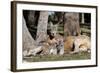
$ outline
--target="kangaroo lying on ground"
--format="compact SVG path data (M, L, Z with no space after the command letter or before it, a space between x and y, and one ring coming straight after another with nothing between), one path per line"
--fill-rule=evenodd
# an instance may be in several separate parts
M90 52L91 46L91 41L89 37L85 35L80 35L78 36L67 36L67 37L64 42L64 53L72 53L70 54L77 53L83 51L85 51Z

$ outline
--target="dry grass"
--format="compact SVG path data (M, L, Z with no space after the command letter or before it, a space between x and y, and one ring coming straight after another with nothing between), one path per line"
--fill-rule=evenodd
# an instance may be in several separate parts
M80 60L91 59L91 57L90 53L84 52L80 52L82 53L74 54L67 54L62 56L58 55L50 55L40 56L40 55L28 57L23 58L24 61L31 62L37 62L50 61L56 61L69 60Z

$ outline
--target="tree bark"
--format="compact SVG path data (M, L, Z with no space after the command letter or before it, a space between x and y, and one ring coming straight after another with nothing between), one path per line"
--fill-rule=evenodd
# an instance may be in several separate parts
M80 19L82 19L81 23L84 24L84 13L82 13L82 18Z
M74 13L76 12L72 13L74 12L66 12L64 15L64 35L67 36L73 35L72 36L80 35L80 31L79 18L79 13Z
M23 42L22 40L23 44L23 50L27 50L33 48L34 48L34 44L35 42L30 33L28 30L27 25L26 27L26 23L24 17L22 19L22 36Z
M48 12L46 11L41 11L40 14L38 22L37 33L36 39L37 37L36 41L38 45L40 42L45 40L47 36L47 30L48 18Z

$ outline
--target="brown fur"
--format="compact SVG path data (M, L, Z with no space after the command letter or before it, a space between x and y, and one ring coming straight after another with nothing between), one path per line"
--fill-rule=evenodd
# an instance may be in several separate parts
M51 40L50 37L48 37L45 43L44 43L42 48L43 50L41 54L41 55L45 55L50 54L50 46L54 46L57 42L57 41L54 36Z
M89 37L84 35L79 35L81 36L68 36L65 41L64 44L64 53L68 53L72 52L75 53L81 51L86 51L90 50L91 46L91 42Z
M64 44L64 53L68 53L73 50L74 37L75 36L69 36L65 39Z

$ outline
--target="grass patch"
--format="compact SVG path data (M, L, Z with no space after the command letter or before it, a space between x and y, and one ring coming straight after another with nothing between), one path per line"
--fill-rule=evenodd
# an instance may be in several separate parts
M87 33L91 33L91 30L90 29L82 28L81 27L81 31Z
M59 55L50 55L40 56L40 55L28 57L24 57L23 60L29 62L36 62L49 61L57 61L70 60L81 60L90 59L91 57L90 53L84 52L80 52L82 53L74 54L66 54L61 56Z

